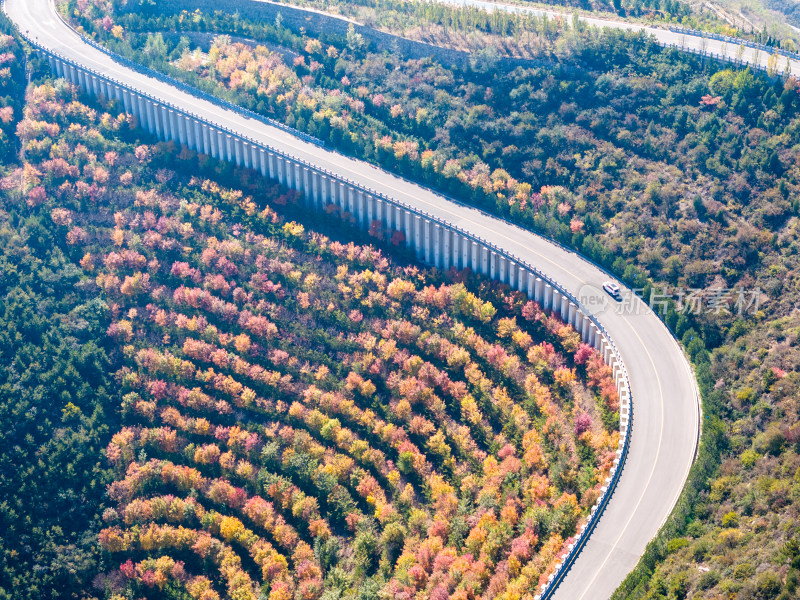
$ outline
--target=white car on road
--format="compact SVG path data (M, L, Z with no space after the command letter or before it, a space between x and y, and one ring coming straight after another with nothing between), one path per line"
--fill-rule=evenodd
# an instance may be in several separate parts
M615 299L620 299L620 287L616 284L609 281L605 281L602 286L605 291Z

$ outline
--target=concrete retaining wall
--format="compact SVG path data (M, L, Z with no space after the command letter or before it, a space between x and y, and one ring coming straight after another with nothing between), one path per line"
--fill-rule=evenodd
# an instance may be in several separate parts
M243 18L272 24L280 14L281 25L296 32L302 29L316 36L346 36L349 25L353 23L354 31L362 35L370 44L373 50L380 52L385 51L412 59L426 59L463 69L469 69L472 56L469 52L444 47L392 34L336 16L287 4L257 0L237 0L229 6L217 0L160 0L153 5L140 6L131 2L128 11L134 10L142 16L179 13L184 10L194 11L198 9L210 15L219 10L239 13ZM529 59L501 56L498 61L505 68L546 66L551 69L558 65L555 60ZM570 70L565 64L561 66Z

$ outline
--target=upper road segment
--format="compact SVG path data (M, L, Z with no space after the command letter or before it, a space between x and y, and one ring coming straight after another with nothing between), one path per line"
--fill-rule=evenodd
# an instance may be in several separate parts
M770 56L765 50L742 45L732 42L694 35L668 29L620 20L592 17L578 13L578 19L587 25L599 28L611 28L637 32L643 32L654 37L659 44L666 46L672 46L695 53L715 54L725 58L740 60L746 64L763 69L767 67ZM497 11L538 16L545 16L552 19L563 19L570 21L573 17L572 13L549 10L521 4L510 4L485 0L434 0L443 4L474 7L489 12ZM775 67L778 73L786 73L787 63L791 74L800 74L800 60L779 56Z
M627 461L615 492L596 529L556 593L557 600L601 600L609 597L636 563L673 508L682 489L695 456L700 426L699 400L694 375L683 351L659 318L633 295L624 305L626 311L604 309L594 315L612 337L628 371L635 415ZM51 0L5 0L5 12L28 38L69 60L125 83L130 87L192 112L220 127L227 128L382 193L461 228L492 243L535 267L577 298L588 285L599 291L609 275L582 257L524 229L459 204L418 185L410 183L376 167L304 141L287 132L246 117L119 64L101 51L87 44L60 19Z

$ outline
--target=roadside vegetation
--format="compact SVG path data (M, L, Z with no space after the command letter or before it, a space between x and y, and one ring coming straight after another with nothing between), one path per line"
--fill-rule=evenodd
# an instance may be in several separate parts
M800 37L790 25L798 26L798 9L795 3L772 0L720 0L713 2L693 0L515 0L510 3L568 15L568 20L573 14L652 25L659 27L677 26L745 39L770 46L795 51ZM286 0L286 4L311 8L348 17L365 24L406 36L417 36L416 29L427 29L434 23L466 33L472 31L467 24L471 20L486 20L485 13L470 8L448 7L419 1L371 0L344 1Z
M329 145L377 163L572 245L651 297L654 284L678 301L693 289L701 290L703 311L688 311L689 302L664 303L662 315L691 354L704 397L704 436L700 457L676 512L617 596L660 598L792 598L796 595L798 523L795 509L800 488L796 427L799 357L795 347L796 249L798 244L797 81L768 78L659 48L644 38L616 33L558 29L545 21L506 31L505 45L538 46L537 58L550 60L552 66L501 67L501 51L480 51L469 69L446 68L433 62L405 60L399 54L375 54L360 35L313 38L272 23L254 23L221 14L133 15L117 12L103 28L98 12L78 16L82 27L124 54L322 138ZM732 297L715 306L707 303L735 289L764 292L757 307L738 315ZM179 34L196 30L243 36L253 41L240 45L223 36L201 50ZM298 55L290 63L258 46L261 41L281 45ZM487 49L502 32L491 22L484 29Z
M6 343L11 408L39 424L36 456L14 447L18 469L29 459L48 462L9 472L10 523L2 585L10 598L21 584L29 597L94 597L291 598L409 596L472 598L539 586L599 496L618 448L618 400L610 371L574 330L521 295L464 273L427 272L368 243L379 240L352 231L359 243L321 233L302 219L294 194L249 173L164 143L141 143L134 121L114 105L88 107L64 81L44 82L28 89L26 108L16 130L26 161L8 167L0 183L9 229L4 250L31 266L8 284ZM41 526L48 522L59 529L50 533L62 546L46 546ZM25 353L33 357L22 381L13 378ZM37 301L44 315L31 314Z
M17 136L25 103L24 49L4 15L0 15L0 425L0 599L74 598L87 589L97 573L100 554L97 538L100 530L99 508L112 472L101 453L116 422L115 409L119 402L114 396L111 373L114 369L104 332L108 325L106 305L85 287L80 271L70 262L48 216L35 211L13 191L36 174L36 169L19 161L21 145Z
M0 159L4 162L14 159L14 154L18 149L15 143L14 133L22 112L25 84L23 67L25 60L22 47L14 35L14 31L4 14L0 14Z
M776 0L722 0L713 2L694 2L692 9L700 28L713 30L721 33L725 29L735 30L737 35L772 46L780 46L788 50L797 51L800 35L797 29L800 25L800 14L796 3Z

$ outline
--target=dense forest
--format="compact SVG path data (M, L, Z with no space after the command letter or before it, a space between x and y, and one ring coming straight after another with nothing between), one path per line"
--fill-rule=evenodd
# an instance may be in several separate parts
M14 159L14 154L18 149L15 143L15 136L16 124L21 117L24 97L24 74L23 67L25 60L22 48L14 36L14 31L11 24L4 15L0 13L0 161L4 162Z
M294 195L263 179L169 144L141 143L135 121L115 104L89 107L65 81L45 81L28 89L26 108L16 130L25 161L7 165L0 183L7 215L3 265L7 422L16 424L8 444L4 511L14 543L5 548L3 585L9 597L49 597L290 598L410 596L470 598L517 594L542 583L597 499L618 447L618 399L610 370L574 330L516 292L465 273L422 271L398 252L398 263L368 241L387 244L328 222L330 215L304 224Z
M88 588L98 569L100 555L97 539L100 529L99 511L111 472L100 452L110 438L119 399L115 397L105 331L108 326L108 306L86 287L83 275L69 259L65 246L48 216L36 213L16 191L36 177L36 169L20 167L17 128L23 117L25 82L23 68L26 62L23 49L4 16L0 15L0 200L0 424L0 598L73 598Z
M137 60L317 136L345 152L372 161L558 239L606 266L650 299L653 289L664 289L677 303L663 316L692 356L705 400L703 450L676 512L618 593L618 598L796 598L800 562L798 385L800 381L799 320L795 310L797 293L799 105L798 80L773 78L660 48L644 37L614 32L583 31L540 20L506 32L505 47L519 42L540 49L529 56L552 62L507 68L494 41L475 54L470 69L447 68L432 61L408 60L398 53L375 53L361 35L311 37L273 22L251 22L223 13L162 15L105 14L89 7L75 15L84 30ZM761 291L758 309L737 315L729 295L737 290ZM688 315L686 294L729 299L700 315ZM484 37L492 41L503 34L490 21ZM253 41L245 43L214 34L236 35ZM205 43L189 35L203 31Z

